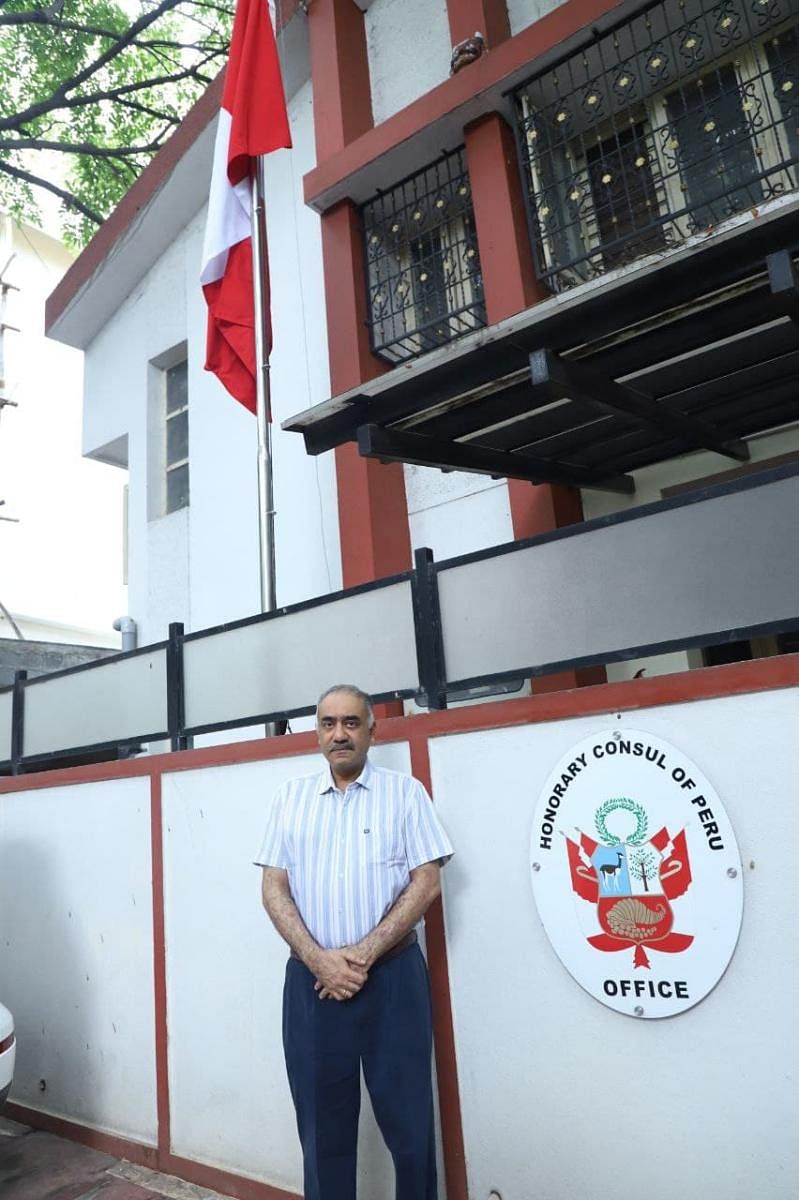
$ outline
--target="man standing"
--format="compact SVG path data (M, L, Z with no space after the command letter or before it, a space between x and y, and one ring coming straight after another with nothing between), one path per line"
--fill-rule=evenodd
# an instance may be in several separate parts
M304 1154L304 1200L355 1200L357 1136L361 1065L375 1115L396 1167L396 1200L437 1200L431 1069L432 1031L429 980L414 928L440 890L439 867L453 852L424 787L411 777L375 767L366 758L376 730L370 697L353 685L336 685L323 694L317 706L317 736L328 766L320 775L289 781L276 795L257 864L263 867L262 901L273 923L290 948L283 998L283 1038L287 1070Z

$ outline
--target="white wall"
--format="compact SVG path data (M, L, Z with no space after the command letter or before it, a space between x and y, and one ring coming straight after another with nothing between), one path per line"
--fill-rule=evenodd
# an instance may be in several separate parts
M630 497L584 489L582 496L584 516L588 519L634 508L663 499L663 489L700 480L734 469L739 465L736 461L711 452L697 451L634 472L635 492ZM608 681L631 679L642 668L649 677L695 668L702 665L701 651L694 650L607 664ZM758 434L748 440L751 464L757 464L785 453L799 451L799 426L774 432Z
M507 5L510 27L513 36L542 17L565 1L562 0L523 0L507 0Z
M0 520L0 600L12 613L48 624L54 640L114 646L120 644L111 624L125 609L122 552L124 471L82 459L80 445L82 354L44 337L44 302L72 260L58 241L29 226L13 225L9 218L0 216L0 267L13 255L4 277L19 290L9 292L6 321L20 330L7 329L4 334L5 395L18 406L0 409L0 498L5 501L0 513L19 522ZM7 623L0 615L0 636L14 636Z
M163 786L165 845L165 912L168 965L169 1061L172 1146L174 1153L294 1190L302 1189L302 1167L293 1109L286 1077L281 1038L281 1005L287 950L260 907L260 870L251 865L258 852L271 799L280 784L291 777L317 772L324 764L316 754L166 775ZM393 1194L393 1170L364 1093L360 1134L360 1183L371 1200L388 1200ZM371 755L376 763L396 770L409 770L409 747L399 744L378 747Z
M790 783L799 769L795 730L799 688L648 709L437 737L429 743L434 800L456 849L443 874L448 957L470 1197L500 1194L503 1200L564 1200L597 1194L597 1179L611 1176L616 1200L639 1200L643 1178L649 1200L794 1199L799 1188L799 1148L791 1134L799 1056L792 999L799 985L799 962L790 901L795 871ZM564 969L543 931L532 897L529 846L539 789L562 754L585 736L616 728L620 721L665 739L691 759L719 793L735 831L744 868L744 916L739 944L723 977L702 1003L675 1018L647 1021L620 1015L590 997ZM152 1144L155 1138L152 942L148 782L131 779L0 795L0 993L18 1017L19 1050L15 1100ZM280 995L287 952L260 909L256 856L273 790L287 777L316 770L321 760L305 756L165 774L163 782L164 882L172 1149L176 1153L291 1189L300 1187L300 1162L280 1043ZM392 1168L367 1109L361 1131L362 1190L369 1200L390 1200ZM377 748L375 761L407 771L408 746L399 742Z
M15 1015L18 1041L13 1101L153 1146L157 1141L154 1029L153 923L149 779L136 778L0 794L0 996ZM163 774L162 813L171 1153L298 1192L302 1186L301 1157L285 1070L281 1034L282 988L288 951L261 908L261 870L254 865L274 792L287 778L318 772L325 764L317 754ZM391 1200L395 1176L364 1088L359 1135L359 1186L370 1200ZM377 765L409 772L410 750L405 742L377 746L370 756Z
M13 1097L17 1102L151 1145L156 1142L156 1127L149 779L127 779L46 789L0 795L0 995L15 1017L18 1043Z
M188 629L202 628L256 612L259 607L257 531L256 420L204 368L206 313L198 279L205 215L203 208L134 290L90 346L87 357L84 421L85 452L100 454L127 435L130 482L129 517L130 614L138 621L140 644L163 638L170 620L182 620ZM341 581L333 455L309 459L299 436L280 431L282 418L324 399L329 393L319 217L302 202L302 178L315 162L310 84L305 84L288 103L295 149L274 154L267 161L267 200L274 342L272 370L278 604L285 605L339 588ZM190 506L182 511L148 520L147 487L152 455L148 453L148 365L185 341L189 349Z
M508 489L504 480L495 481L486 476L459 472L445 473L429 468L405 465L404 474L412 547L426 546L433 550L435 558L439 560L487 548L511 540L513 536Z
M373 0L366 14L365 19L374 123L380 123L448 78L451 55L451 41L445 0Z
M701 1004L672 1019L644 1022L614 1012L590 997L563 968L544 933L533 902L528 848L539 791L560 756L583 737L618 725L615 714L434 739L430 747L434 798L457 851L444 873L445 916L470 1196L486 1197L494 1190L505 1200L563 1200L609 1193L619 1200L673 1200L746 1200L753 1196L792 1200L799 1189L799 1150L790 1130L799 1057L792 998L799 984L799 959L789 903L795 872L790 782L799 769L795 724L799 692L791 690L636 711L623 721L668 740L695 762L719 793L737 837L745 872L743 928L736 953L720 983Z

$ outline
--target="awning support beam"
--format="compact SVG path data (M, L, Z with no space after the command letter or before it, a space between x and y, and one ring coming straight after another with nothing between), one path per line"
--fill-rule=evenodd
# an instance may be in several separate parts
M795 324L799 324L799 276L790 253L786 248L767 255L766 262L770 289L782 310Z
M515 478L534 483L551 483L628 495L634 492L634 479L627 475L604 478L584 468L574 467L513 453L497 451L475 443L452 442L371 424L359 427L357 434L359 454L389 462L402 462L448 470L460 470L489 475L498 478Z
M749 451L745 443L738 439L725 440L714 427L700 419L671 410L640 391L607 378L576 361L566 361L550 349L539 349L530 355L531 380L536 395L552 401L564 398L595 405L614 413L634 416L663 433L681 440L686 446L710 450L742 462L749 461Z

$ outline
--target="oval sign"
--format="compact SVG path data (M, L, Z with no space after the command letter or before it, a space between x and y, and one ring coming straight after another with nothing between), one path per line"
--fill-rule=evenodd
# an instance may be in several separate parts
M695 763L672 745L645 731L630 729L608 730L583 740L564 756L547 779L537 804L531 842L532 883L537 908L549 940L565 968L590 995L620 1013L648 1018L677 1015L701 1001L720 980L734 952L742 921L743 892L740 856L732 827L717 793Z

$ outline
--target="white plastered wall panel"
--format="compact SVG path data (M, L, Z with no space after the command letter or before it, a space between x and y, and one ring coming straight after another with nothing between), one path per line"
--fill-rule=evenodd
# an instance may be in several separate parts
M451 55L451 42L445 0L373 0L365 16L374 123L379 124L448 78Z
M315 605L186 642L184 653L186 727L191 728L269 713L299 709L321 693L332 678L355 677L372 696L419 687L415 648L412 590L408 580L342 598L325 605Z
M117 436L123 428L128 436L129 495L128 506L128 611L138 623L139 645L165 638L169 621L190 622L188 578L187 514L183 510L154 520L148 520L148 487L158 487L158 481L150 478L153 466L148 450L148 435L154 436L148 402L151 385L151 362L186 340L185 233L178 238L127 297L87 348L84 414L84 452L107 434ZM108 417L101 414L104 406L110 410Z
M799 1058L792 998L799 984L799 961L790 901L796 872L790 790L799 770L796 730L799 691L792 689L624 713L621 723L659 735L687 754L715 786L733 824L745 868L744 919L737 951L717 987L698 1006L672 1019L641 1021L613 1012L586 994L561 965L541 926L532 897L529 846L534 811L544 779L563 753L587 735L619 727L616 714L438 738L430 744L435 802L455 844L456 855L444 874L445 917L470 1195L487 1197L493 1188L506 1200L563 1200L596 1194L598 1176L608 1179L615 1200L639 1200L643 1185L649 1200L764 1197L793 1200L799 1186L799 1149L789 1130Z
M0 990L5 1004L14 1012L18 1044L13 1099L22 1104L146 1144L156 1143L156 1102L154 1032L153 934L149 779L136 778L0 794Z
M23 754L32 756L80 746L93 746L165 732L168 726L168 709L166 651L162 649L94 664L88 668L30 682L26 688L23 739Z
M479 551L514 539L508 490L505 481L495 482L484 476L459 472L448 474L429 468L406 465L404 473L412 547L430 547L438 560Z
M705 451L696 451L634 472L635 490L633 496L623 496L587 489L581 492L584 515L586 520L661 500L665 489L705 479L730 469L730 460L720 455ZM675 653L606 664L608 682L631 679L642 669L648 677L680 671L701 665L701 651ZM751 463L767 463L770 459L799 449L799 427L755 435L747 440Z
M563 0L507 0L507 7L511 34L514 35L531 25L565 1Z
M11 757L12 747L13 694L11 690L0 693L0 761L8 761Z
M281 1038L281 1008L287 949L260 907L260 870L251 865L260 847L269 806L277 788L289 778L318 772L325 764L316 754L169 774L163 777L165 912L172 1152L289 1189L302 1190L302 1170L294 1113L286 1078ZM363 1092L359 1156L360 1186L371 1200L389 1200L393 1195L393 1169ZM402 743L376 747L370 754L375 764L408 772L409 748Z

